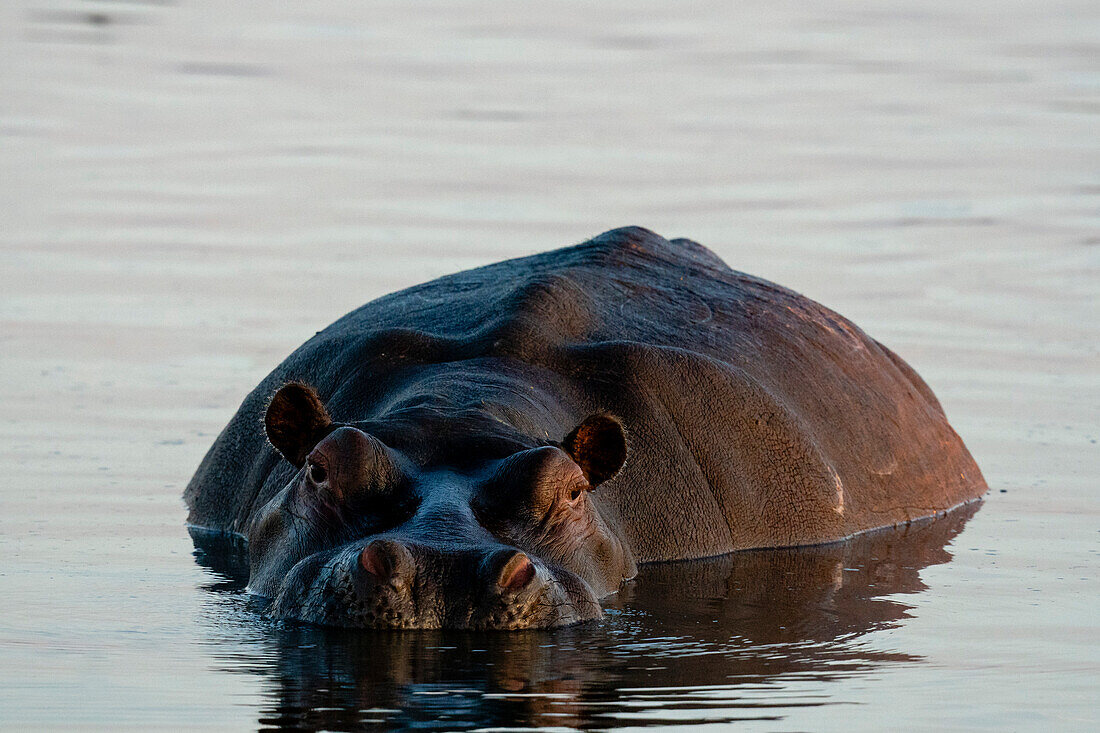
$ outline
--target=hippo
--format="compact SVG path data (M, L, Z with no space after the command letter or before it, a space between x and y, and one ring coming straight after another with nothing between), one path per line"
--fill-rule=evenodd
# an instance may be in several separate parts
M332 626L384 629L511 629L557 627L601 617L601 601L635 577L640 564L711 557L742 550L836 543L874 529L904 525L979 500L988 486L930 388L903 360L840 315L789 289L737 271L694 240L664 238L644 228L612 230L581 244L453 274L379 298L345 315L300 346L249 394L206 455L184 493L192 531L233 535L248 546L248 590L269 599L273 617Z

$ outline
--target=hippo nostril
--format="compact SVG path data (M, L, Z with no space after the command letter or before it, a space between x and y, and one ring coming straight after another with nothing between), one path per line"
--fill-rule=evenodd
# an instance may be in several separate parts
M497 580L498 586L504 590L515 592L523 589L533 580L536 574L535 568L528 557L523 552L516 552L507 560L498 573Z
M384 580L390 576L393 568L391 559L386 551L385 545L380 541L376 541L367 545L360 554L360 564L363 569L377 580Z
M378 539L370 542L361 552L359 556L360 567L370 575L375 581L380 583L389 580L397 580L412 562L412 558L407 548L395 541Z

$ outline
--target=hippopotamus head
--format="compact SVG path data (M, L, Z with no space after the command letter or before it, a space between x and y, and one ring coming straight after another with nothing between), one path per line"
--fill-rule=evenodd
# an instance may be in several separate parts
M265 427L270 442L284 458L299 469L290 482L259 510L249 529L250 589L272 598L274 615L333 625L381 628L518 628L559 626L600 616L599 598L612 593L636 572L635 562L613 519L602 513L594 491L618 472L626 459L627 444L621 423L607 415L590 415L558 443L538 445L503 456L465 461L460 467L422 464L358 426L333 422L315 391L294 382L279 389L266 410Z

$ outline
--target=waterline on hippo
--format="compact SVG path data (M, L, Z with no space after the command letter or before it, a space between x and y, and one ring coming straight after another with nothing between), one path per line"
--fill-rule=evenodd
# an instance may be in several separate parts
M190 524L247 538L250 591L271 598L275 617L348 627L506 629L559 626L600 617L600 601L635 575L638 563L708 557L743 549L822 544L941 513L984 494L986 483L931 391L904 361L842 317L799 294L732 270L702 245L630 227L606 233L581 245L463 272L380 298L345 316L300 347L251 393L206 456L186 492Z

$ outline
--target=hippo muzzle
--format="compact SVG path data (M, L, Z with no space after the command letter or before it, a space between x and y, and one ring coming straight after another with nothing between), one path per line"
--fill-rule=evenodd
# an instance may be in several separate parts
M499 546L493 549L455 548L440 550L391 539L372 539L365 545L355 544L300 562L288 576L272 605L274 616L334 626L388 629L430 628L509 629L554 627L597 618L602 612L591 586L564 568L551 568L514 548Z

